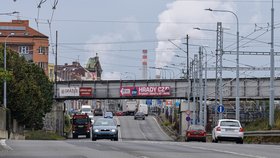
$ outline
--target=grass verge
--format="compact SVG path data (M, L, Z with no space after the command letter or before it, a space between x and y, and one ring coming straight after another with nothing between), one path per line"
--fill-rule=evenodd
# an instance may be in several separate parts
M65 138L53 132L44 131L40 130L36 131L29 131L25 132L25 139L28 140L65 140Z

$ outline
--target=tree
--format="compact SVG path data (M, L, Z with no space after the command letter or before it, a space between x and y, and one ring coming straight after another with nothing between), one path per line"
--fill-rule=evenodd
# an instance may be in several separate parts
M11 110L12 118L16 119L21 125L25 125L31 128L39 129L43 127L43 118L47 112L50 112L53 99L53 84L50 82L42 69L33 63L27 62L24 58L19 56L18 53L14 52L10 50L7 50L7 69L11 72L12 76L7 85L7 107ZM3 58L0 58L0 64L3 63ZM3 56L2 49L1 50L0 56Z

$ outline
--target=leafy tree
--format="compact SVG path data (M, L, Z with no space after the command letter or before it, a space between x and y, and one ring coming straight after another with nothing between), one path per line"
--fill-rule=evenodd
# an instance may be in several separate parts
M53 84L50 82L42 69L33 63L27 62L24 58L19 56L18 53L8 50L7 51L7 68L12 74L11 78L7 84L7 106L11 111L12 117L16 119L21 125L25 125L31 128L39 129L43 127L43 118L47 112L50 112L53 99ZM3 56L3 48L0 47L0 56ZM3 58L0 58L0 64L4 63L3 62Z

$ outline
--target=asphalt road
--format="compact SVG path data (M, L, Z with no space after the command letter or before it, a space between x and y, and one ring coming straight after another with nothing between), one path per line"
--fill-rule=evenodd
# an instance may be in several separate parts
M125 116L123 117L118 117L121 127L120 128L121 134L120 138L123 140L136 140L155 141L172 141L172 138L171 138L163 132L159 125L154 117L150 116L146 117L145 120L134 120L134 117L132 116Z
M241 144L229 143L219 143L181 142L173 142L161 129L157 124L155 119L150 116L145 119L147 120L134 120L133 117L126 116L124 117L120 117L116 120L121 124L120 131L120 141L116 142L115 141L105 140L92 141L81 136L79 139L70 139L63 141L46 141L16 140L0 141L0 158L78 158L110 158L108 157L117 158L182 158L180 157L189 158L225 158L278 158L280 153L280 146L278 145Z
M179 158L183 157L188 158L264 158L278 158L279 154L280 146L274 145L237 144L217 144L209 143L183 142L149 141L121 141L117 142L102 140L95 142L90 141L90 139L80 139L78 140L56 141L42 141L14 140L5 142L12 148L10 150L0 151L0 157L11 158L83 158L105 158L109 157L118 158Z

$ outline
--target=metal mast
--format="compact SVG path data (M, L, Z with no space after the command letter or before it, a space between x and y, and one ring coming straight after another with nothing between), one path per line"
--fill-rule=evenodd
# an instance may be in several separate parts
M199 61L198 65L199 69L199 124L202 125L203 125L203 86L202 77L203 75L202 68L203 70L202 65L203 56L202 47L199 47Z

